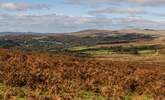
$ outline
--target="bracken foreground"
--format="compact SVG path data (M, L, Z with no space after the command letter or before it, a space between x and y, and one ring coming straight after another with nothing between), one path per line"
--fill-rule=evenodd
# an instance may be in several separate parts
M24 52L2 49L0 49L0 99L7 100L69 100L151 100L165 100L165 70L164 63L151 63L134 61L104 61L96 60L85 58L79 58L71 56L63 55L56 55L44 53L42 54L40 53Z

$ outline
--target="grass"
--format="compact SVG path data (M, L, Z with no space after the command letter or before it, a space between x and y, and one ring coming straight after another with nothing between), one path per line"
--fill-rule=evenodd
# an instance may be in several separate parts
M148 96L144 95L136 96L138 95L135 95L129 94L125 96L124 99L125 100L154 100L154 99Z
M109 55L114 53L110 50L94 50L96 51L92 50L94 51L88 51L84 52L84 53L92 55Z
M79 96L80 100L107 100L105 97L98 95L95 93L91 91L87 91L84 90L80 91Z
M28 100L26 98L26 94L28 94L28 89L24 87L12 87L8 86L3 83L0 83L0 100L3 99L4 95L9 92L10 93L17 95L16 96L16 100Z
M137 52L140 54L155 54L157 52L154 50L141 50Z
M8 86L3 83L0 83L0 100L2 100L4 98L5 94L9 94L7 93L11 94L9 93L14 94L14 97L16 97L16 100L27 100L27 96L30 92L30 90L28 88L24 87L14 87ZM35 92L38 96L42 96L49 97L48 92L46 89L43 91L35 91Z
M79 51L89 49L89 47L85 46L79 46L75 47L69 48L70 51Z
M22 97L17 97L17 100L28 100L26 98Z
M5 84L1 83L0 84L0 99L2 99L4 94L7 89L7 86Z
M95 55L105 55L118 54L123 54L123 52L117 52L110 50L88 50L90 51L86 51L83 53L89 54L94 56ZM143 55L154 54L157 52L154 50L140 50L136 52L138 53L137 54ZM132 54L132 52L125 52L125 54Z
M69 48L68 50L75 52L79 52L87 54L94 56L97 55L95 56L100 55L104 55L119 54L137 54L142 55L155 54L156 52L156 47L148 45L143 45L141 46L134 46L126 47L118 46L110 48L103 48L97 47L99 48L92 46L80 46Z

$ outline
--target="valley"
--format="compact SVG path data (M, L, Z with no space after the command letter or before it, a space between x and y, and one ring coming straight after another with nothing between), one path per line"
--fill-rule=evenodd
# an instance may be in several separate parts
M165 34L155 30L153 35L153 30L143 30L132 32L127 32L119 30L120 31L96 30L86 30L78 32L59 34L30 34L6 35L0 37L0 77L0 99L9 100L9 99L14 100L163 100L165 97L165 65Z

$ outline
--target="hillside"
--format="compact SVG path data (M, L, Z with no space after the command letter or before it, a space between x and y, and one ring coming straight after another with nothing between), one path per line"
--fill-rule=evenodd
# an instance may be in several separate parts
M140 61L127 62L117 61L102 61L94 60L86 58L79 58L71 56L61 55L55 55L44 53L23 52L4 49L0 49L0 84L0 98L7 100L12 99L24 100L28 99L33 100L86 100L106 100L113 99L117 100L119 99L124 100L131 99L140 99L144 98L148 100L152 99L159 100L164 98L165 89L164 85L165 81L164 77L165 73L164 63L156 62L152 62L152 63Z
M79 37L89 37L87 36L93 37L102 36L106 36L115 35L116 33L111 32L113 31L107 30L100 30L94 29L90 29L88 30L84 30L76 32L68 33L69 34L65 33L68 35Z
M155 38L159 38L161 36L156 36L151 34L135 33L126 33L118 31L99 30L86 30L82 31L70 33L58 34L35 34L25 34L11 35L1 36L0 39L0 47L16 48L17 49L32 51L40 50L43 52L70 52L69 48L80 46L89 46L104 45L108 44L110 45L126 43L134 43L140 41L151 41L155 39Z
M140 33L154 35L165 36L165 30L161 30L147 29L143 29L145 30L139 29L122 29L124 30L119 30L119 32L124 33Z
M6 35L0 36L0 100L71 100L163 100L165 97L165 51L165 37L162 30L133 30L118 30L114 31L104 30L86 30L70 33L52 34L28 34Z

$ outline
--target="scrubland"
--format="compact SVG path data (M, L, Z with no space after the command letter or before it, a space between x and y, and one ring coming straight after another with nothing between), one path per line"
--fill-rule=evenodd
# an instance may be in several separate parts
M97 59L93 58L81 57L82 58L67 55L57 54L40 53L34 52L25 52L21 51L4 49L0 49L0 99L7 100L165 100L165 59L161 59L161 62L154 60L154 57L153 57L147 61L139 60L134 60L133 56L131 61L127 60L126 61L118 60ZM160 55L156 55L156 59Z

